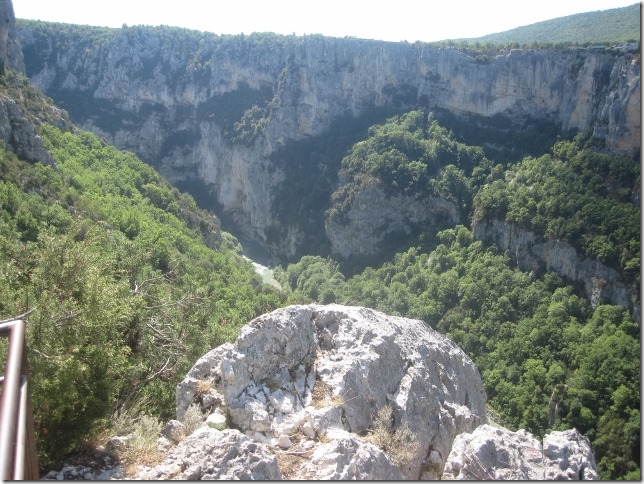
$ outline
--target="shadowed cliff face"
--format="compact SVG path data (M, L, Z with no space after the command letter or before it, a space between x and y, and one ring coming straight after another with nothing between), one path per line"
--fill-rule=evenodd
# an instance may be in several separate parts
M0 3L0 75L4 75L7 63L7 52L8 32L11 19L9 14L14 12L13 11L11 3L7 0L1 0Z
M134 151L182 189L198 193L231 220L242 235L258 242L276 258L293 258L301 247L324 238L324 213L337 178L340 153L325 159L306 159L293 148L325 135L342 116L364 120L367 113L381 112L372 122L382 122L384 113L418 106L486 117L499 116L509 118L514 126L529 125L532 119L548 120L565 130L592 128L615 151L627 151L640 145L640 67L628 49L572 49L564 51L505 51L491 57L473 57L457 49L316 36L288 37L268 34L230 37L177 29L136 27L113 30L52 29L43 26L18 30L29 76L34 84L66 109L77 124L104 137L120 148ZM302 207L280 208L281 192L303 191ZM288 177L297 165L305 177ZM303 185L304 178L316 180L314 186Z
M21 49L16 38L15 19L13 7L11 0L0 0L0 76L7 70L13 70L24 73L24 66Z

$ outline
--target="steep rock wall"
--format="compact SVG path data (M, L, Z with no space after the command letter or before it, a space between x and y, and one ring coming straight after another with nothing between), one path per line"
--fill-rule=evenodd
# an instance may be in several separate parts
M23 57L20 45L17 39L16 32L15 17L13 7L11 0L0 0L0 76L7 70L12 70L24 73L25 69Z
M636 321L641 321L640 308L631 298L628 288L624 285L618 272L593 259L586 258L579 254L575 248L564 242L556 240L545 240L539 237L535 233L503 221L483 219L473 221L473 233L477 239L497 244L502 250L506 250L521 269L539 271L545 269L582 285L586 295L594 307L602 303L607 303L621 306L629 310Z
M135 27L116 30L97 36L68 34L62 47L38 29L18 29L31 82L69 111L75 122L123 149L132 150L174 183L206 183L211 198L228 214L246 237L259 242L279 257L292 257L304 235L302 227L295 220L279 220L276 214L277 194L284 186L289 160L275 161L275 154L287 144L325 133L338 117L349 114L357 116L375 107L421 106L483 116L503 115L520 124L534 118L552 120L564 129L592 127L615 150L628 150L640 145L640 69L635 54L627 49L573 49L565 51L511 50L489 58L474 57L456 49L414 44L320 37L249 36L227 37L175 29ZM266 230L278 226L280 243L271 244Z
M329 218L326 223L326 233L331 243L333 252L345 259L355 256L366 256L380 253L385 248L381 246L388 236L399 234L409 235L418 230L430 231L444 225L453 226L459 223L460 219L457 206L451 201L433 197L421 201L409 196L386 196L381 188L373 185L363 189L358 193L345 217L345 223L341 223Z

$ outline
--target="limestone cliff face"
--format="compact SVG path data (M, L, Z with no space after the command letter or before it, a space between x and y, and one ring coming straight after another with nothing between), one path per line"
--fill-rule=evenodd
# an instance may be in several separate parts
M635 53L624 49L574 49L562 51L511 50L490 58L474 57L456 49L413 44L320 37L249 36L229 37L174 29L137 27L106 31L95 35L59 32L57 41L38 27L18 29L31 82L65 108L80 127L91 130L123 149L132 150L180 187L205 183L210 198L230 216L243 234L282 258L292 256L308 232L297 220L280 220L277 207L280 193L291 190L286 174L294 160L282 154L285 147L325 134L340 116L359 116L371 109L420 106L446 109L455 113L510 117L515 124L546 118L566 128L593 128L614 150L627 150L640 145L640 67ZM312 174L324 173L323 163L311 168ZM318 206L321 215L327 207Z
M342 224L332 218L327 219L326 230L334 252L345 259L355 256L374 255L385 249L382 245L388 236L399 234L410 235L419 229L430 231L444 224L452 227L460 222L458 209L453 202L433 197L421 201L409 196L386 196L381 187L371 185L359 192L345 217L346 221Z
M55 166L54 160L46 150L41 138L37 134L36 126L43 122L47 122L58 126L69 128L70 124L65 115L58 108L50 107L43 100L41 109L36 111L28 108L25 104L39 98L43 94L36 92L21 79L7 76L4 81L4 85L0 91L0 143L5 149L13 152L25 160L32 162L40 162L46 165ZM0 0L0 78L10 71L25 74L25 67L22 52L16 34L15 17L11 0ZM23 91L31 91L26 97ZM27 101L25 97L32 98ZM16 96L18 92L22 94Z
M24 73L25 68L21 48L16 36L15 16L11 0L0 0L0 76L7 70L12 70Z
M641 318L639 306L632 301L628 288L624 285L618 272L593 259L586 258L579 254L576 249L564 242L556 240L543 240L534 233L504 221L484 219L473 221L473 232L476 238L497 244L502 250L509 251L512 258L522 270L531 271L547 270L580 284L593 307L605 303L621 306L630 310L635 320L640 322Z

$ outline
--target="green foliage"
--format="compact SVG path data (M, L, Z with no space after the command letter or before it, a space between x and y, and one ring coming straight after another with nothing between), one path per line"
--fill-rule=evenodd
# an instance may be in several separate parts
M631 6L577 14L544 21L502 32L490 34L476 39L469 39L468 43L484 43L505 44L511 43L532 45L537 44L541 45L570 44L601 44L608 45L640 41L640 3L635 3Z
M588 302L577 296L560 278L548 273L540 277L511 267L508 257L474 239L473 235L466 227L460 226L438 233L439 244L431 251L412 248L376 269L368 268L350 278L345 278L332 260L309 256L290 266L280 275L283 286L291 289L290 301L322 301L321 288L332 287L337 303L372 307L387 313L420 319L449 336L474 360L483 377L490 405L504 425L514 429L525 428L540 436L549 430L576 427L591 439L603 478L615 478L634 471L639 465L639 383L640 379L639 328L622 308L600 304L594 312ZM555 393L561 401L555 412L549 407Z
M500 218L531 230L548 239L564 240L586 255L620 271L635 294L639 294L640 278L640 208L634 197L641 183L640 166L638 157L604 154L593 149L588 134L579 134L571 141L561 141L555 144L552 155L546 155L536 158L529 157L514 165L510 165L505 173L504 180L497 180L483 187L474 198L474 217Z
M239 255L236 241L228 234L222 237L219 225L211 215L198 209L193 199L169 186L158 174L131 154L120 152L87 133L71 134L43 124L40 132L59 169L24 163L11 154L0 150L0 255L0 319L33 310L26 318L36 428L41 464L60 458L81 440L103 426L116 411L145 401L142 411L165 418L173 417L176 385L198 357L214 346L234 339L240 327L254 317L282 304L278 291L262 284L250 263Z
M433 196L439 196L455 202L465 218L469 212L474 189L471 177L475 167L483 167L489 164L481 148L466 145L457 141L451 132L440 126L432 113L416 110L387 120L384 125L375 125L369 128L368 138L355 144L343 159L339 177L343 182L332 196L332 206L327 212L327 219L341 221L357 193L368 185L376 185L382 188L388 196L404 195L417 199Z

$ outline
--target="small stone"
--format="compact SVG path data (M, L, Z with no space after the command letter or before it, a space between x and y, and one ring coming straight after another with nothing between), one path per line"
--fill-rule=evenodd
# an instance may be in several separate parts
M176 443L180 441L185 436L186 430L185 425L177 420L170 420L161 431L161 435L171 441Z
M126 444L130 438L126 436L115 436L108 441L105 445L106 450L111 453L117 453L125 450Z
M44 480L52 480L56 479L57 471L50 471L41 479Z
M292 443L288 435L284 434L283 434L279 436L278 441L278 446L283 449L286 450L291 447Z
M315 439L316 435L315 429L312 427L310 423L306 423L301 426L301 430L304 435L308 438L311 439Z
M429 460L430 465L439 466L443 464L443 461L440 452L439 452L435 450L430 451Z
M218 430L223 430L226 426L226 418L223 414L216 410L215 412L208 416L206 420L207 425Z

